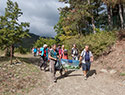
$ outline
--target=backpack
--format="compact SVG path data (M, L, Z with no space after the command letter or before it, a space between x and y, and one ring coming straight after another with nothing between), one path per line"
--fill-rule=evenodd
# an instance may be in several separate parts
M34 48L34 52L37 52L37 48Z
M85 61L90 61L90 53L89 52L85 52Z
M78 50L73 48L72 51L73 56L74 55L78 55Z

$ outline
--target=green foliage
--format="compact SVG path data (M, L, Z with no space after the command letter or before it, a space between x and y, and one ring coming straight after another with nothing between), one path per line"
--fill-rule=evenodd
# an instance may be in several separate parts
M34 46L36 47L40 47L39 48L43 46L45 44L47 44L49 46L53 46L51 45L56 44L56 40L51 38L42 38L40 37L36 42Z
M18 2L13 2L10 0L8 0L7 3L7 8L5 8L5 14L4 16L0 16L0 29L1 27L0 32L0 36L1 34L0 41L0 47L4 48L5 49L8 47L20 42L22 38L28 37L29 35L28 36L29 28L28 30L29 24L30 23L24 22L19 23L19 17L24 13L22 13L20 8L19 10L19 7L17 3Z
M102 26L104 26L106 22L107 17L104 15L106 15L104 3L100 0L58 0L61 2L67 3L71 6L66 7L68 6L59 9L60 13L60 17L58 22L55 26L54 28L57 33L58 37L59 36L62 34L66 36L73 36L79 34L88 34L93 32L91 32L94 24L95 26L95 28L102 28ZM101 15L100 13L101 11ZM92 19L93 17L93 21Z
M91 34L86 36L79 35L75 36L70 37L72 38L67 39L64 41L65 47L69 50L71 50L73 44L76 44L78 49L79 49L79 53L80 52L84 49L85 45L89 45L91 50L93 53L95 57L97 57L109 51L109 47L115 43L116 39L116 34L117 33L113 32L101 31L103 32L99 32L95 34ZM71 51L69 51L69 56L71 53Z
M125 73L120 73L120 76L125 76Z

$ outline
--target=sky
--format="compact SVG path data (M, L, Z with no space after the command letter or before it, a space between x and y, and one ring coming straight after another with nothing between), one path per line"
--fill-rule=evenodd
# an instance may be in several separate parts
M29 22L30 24L30 33L33 33L37 35L49 37L53 37L57 34L54 31L53 27L56 25L59 19L59 13L58 8L61 7L67 6L63 3L58 2L58 0L11 0L18 3L19 7L22 11L23 12L23 16L18 19L22 22ZM4 15L4 11L6 6L6 1L8 0L0 0L0 15Z

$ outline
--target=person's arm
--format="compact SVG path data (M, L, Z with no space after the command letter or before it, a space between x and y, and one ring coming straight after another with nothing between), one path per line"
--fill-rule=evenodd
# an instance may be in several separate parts
M82 56L80 56L79 60L81 63L82 59Z
M94 61L94 57L92 56L91 55L90 61L93 62Z
M82 50L82 52L79 59L81 65L81 60L82 62L84 52Z
M50 54L49 57L52 61L53 60L57 61L57 59L52 57L51 56Z
M90 52L90 61L93 62L94 60L94 58L92 52Z
M48 57L52 60L53 60L57 61L57 59L52 57L51 55L51 51L50 50L49 55Z

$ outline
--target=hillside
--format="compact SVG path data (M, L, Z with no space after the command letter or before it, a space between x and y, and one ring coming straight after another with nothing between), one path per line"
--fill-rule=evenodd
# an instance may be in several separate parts
M62 76L61 78L58 72L57 73L57 77L58 79L56 84L52 81L50 76L51 76L50 72L46 72L40 71L39 67L39 59L36 57L35 59L32 54L23 55L19 54L15 54L18 60L19 60L23 63L21 64L9 65L9 60L8 58L0 57L0 63L1 61L0 68L0 76L1 74L0 83L1 81L0 88L0 94L3 95L66 95L79 95L83 94L90 95L124 95L125 93L125 41L123 40L118 42L112 47L111 52L107 55L100 56L100 58L96 60L92 63L92 67L89 76L88 81L84 80L83 74L81 70L82 69L75 71L69 71L66 76Z
M28 95L85 95L83 94L88 95L125 95L125 41L122 41L118 42L113 46L111 51L110 54L106 55L107 56L102 56L98 59L92 64L92 67L89 73L89 77L87 81L85 80L84 79L83 75L81 70L69 72L69 74L65 77L60 77L59 74L57 74L58 80L56 84L55 84L51 81L50 74L51 73L44 73L46 78L47 80L48 78L48 83L43 85L45 86L43 87L38 87L30 92Z
M28 49L32 47L34 43L38 40L40 36L36 35L32 33L29 33L30 37L28 38L24 38L22 41L21 46L25 48L29 48Z
M118 73L116 73L119 77L121 75L125 75L125 40L121 40L123 41L118 41L112 48L110 51L111 51L107 56L103 56L105 55L101 56L99 59L98 58L96 62L95 60L95 64L100 68L102 68L108 71L112 70L112 69ZM125 77L124 78L125 80Z
M29 33L30 37L28 38L24 38L22 41L21 46L24 48L31 49L29 48L33 47L34 43L39 39L39 37L47 39L47 38L51 38L50 37L46 37L33 34L34 33ZM54 39L53 37L52 39Z

